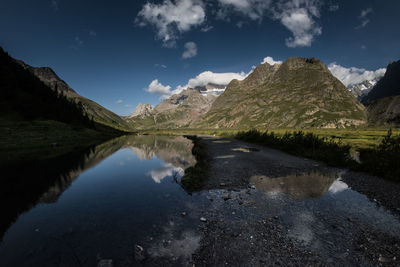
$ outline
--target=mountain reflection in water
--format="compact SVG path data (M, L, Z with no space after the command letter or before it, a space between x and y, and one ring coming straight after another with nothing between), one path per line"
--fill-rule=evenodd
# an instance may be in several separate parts
M284 193L298 199L302 199L318 197L324 195L329 189L334 182L339 176L335 173L326 173L314 171L310 172L301 174L295 174L289 175L285 177L274 178L270 178L266 176L253 176L250 178L250 182L255 185L258 190L272 195L282 193Z
M196 161L191 152L193 146L191 141L181 136L141 136L127 135L110 140L102 144L45 161L40 161L25 163L21 166L14 166L2 171L3 177L0 181L0 185L2 217L0 225L0 241L8 228L18 217L22 213L31 209L40 203L55 203L61 195L83 172L96 166L105 159L119 150L127 148L134 152L140 160L150 160L154 157L164 160L164 164L162 167L153 169L148 173L156 183L160 183L161 180L168 176L181 177L184 173L184 169L194 165Z

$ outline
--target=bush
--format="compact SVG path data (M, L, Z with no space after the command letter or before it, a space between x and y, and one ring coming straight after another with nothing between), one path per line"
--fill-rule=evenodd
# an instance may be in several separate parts
M255 143L282 150L291 154L297 155L325 162L332 166L345 167L355 170L368 172L377 176L395 181L400 182L400 135L392 136L391 128L387 134L376 148L360 149L360 157L361 163L358 163L350 157L350 145L345 145L340 141L336 141L332 138L320 137L312 133L305 133L301 131L296 131L292 133L287 132L281 137L276 135L272 132L261 132L255 129L237 133L234 137L237 139L253 143Z

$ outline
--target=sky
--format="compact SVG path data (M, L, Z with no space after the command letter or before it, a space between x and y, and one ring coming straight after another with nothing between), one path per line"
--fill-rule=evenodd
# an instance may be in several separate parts
M208 82L227 83L233 78L242 79L256 66L264 62L279 63L290 57L316 57L323 61L346 86L382 75L389 62L400 60L400 15L400 1L396 0L196 0L168 0L158 1L122 0L118 1L90 0L0 0L0 45L12 56L36 67L49 66L78 93L93 100L120 115L129 115L139 103L159 104L160 100L189 86L203 85Z

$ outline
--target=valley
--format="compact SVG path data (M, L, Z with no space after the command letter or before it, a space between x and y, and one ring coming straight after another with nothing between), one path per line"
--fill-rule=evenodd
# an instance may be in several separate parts
M400 142L398 90L387 89L397 85L398 61L389 65L387 74L370 89L347 88L319 59L294 57L277 64L262 63L242 80L233 80L226 84L208 83L201 86L189 87L162 99L158 105L139 104L129 116L120 116L91 100L81 96L48 67L32 67L2 52L0 81L4 89L4 97L1 101L0 168L5 175L1 182L4 217L1 223L0 257L7 266L59 265L64 266L203 266L328 265L377 265L385 263L394 266L399 264L400 225L399 218L400 199L398 195Z

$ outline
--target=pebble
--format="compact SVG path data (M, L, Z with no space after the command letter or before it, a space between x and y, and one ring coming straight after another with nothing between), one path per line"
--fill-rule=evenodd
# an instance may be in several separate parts
M201 216L200 221L205 222L207 221L207 219L203 217L202 218Z
M99 261L97 267L113 267L113 263L112 259L103 259Z
M186 212L182 212L181 214L182 216L186 216L188 214Z
M226 184L224 183L220 183L220 186L226 186Z
M145 258L144 249L143 247L139 245L135 245L135 259L138 261L143 261Z
M226 193L222 195L222 198L226 201L230 199L231 199L231 195L227 193Z
M391 259L388 259L390 258L380 256L378 260L379 262L386 263L391 261Z

